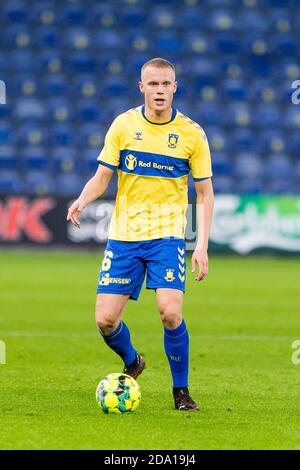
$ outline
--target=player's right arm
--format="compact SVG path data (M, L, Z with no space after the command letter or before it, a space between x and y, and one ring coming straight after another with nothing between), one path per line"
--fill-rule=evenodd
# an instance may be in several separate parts
M106 190L110 180L113 174L114 170L100 164L94 176L87 182L78 198L71 206L68 211L67 220L72 222L75 227L80 228L80 222L78 218L80 214L87 205L95 200L101 196Z
M97 171L93 177L88 181L78 199L73 203L68 212L67 220L72 222L77 228L80 228L80 222L78 218L81 211L90 203L98 198L104 193L113 174L113 173L118 167L120 160L121 139L124 125L124 114L120 114L113 122L106 135L103 149L97 159L99 166Z

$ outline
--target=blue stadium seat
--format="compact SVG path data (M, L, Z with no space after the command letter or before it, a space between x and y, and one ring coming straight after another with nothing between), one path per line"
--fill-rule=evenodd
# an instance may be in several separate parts
M217 32L232 31L236 29L239 24L236 20L235 16L230 10L222 9L213 9L210 13L208 20L208 25L212 31Z
M52 48L56 48L61 47L62 37L59 30L58 26L54 26L50 25L52 26L45 26L39 27L36 31L34 35L36 44L40 49L47 48L51 49Z
M248 177L250 178L238 179L237 182L237 191L242 194L262 194L266 192L266 187L263 178L259 177Z
M78 196L82 190L85 182L83 180L78 174L66 174L62 175L58 175L56 179L57 185L56 183L56 188L57 194L61 195L62 196Z
M40 1L38 2L34 2L31 6L31 12L30 14L32 23L37 23L46 26L55 25L60 19L59 15L59 11L56 7L54 2L48 1Z
M291 56L296 56L299 51L299 46L293 34L289 33L278 33L272 35L271 42L271 47L272 53L282 57Z
M259 155L252 153L241 153L236 155L234 166L234 173L237 178L247 179L250 178L259 178L263 171L264 166L261 158Z
M19 120L25 120L29 119L36 120L42 120L46 117L47 110L43 101L35 98L20 98L15 105L14 116Z
M300 159L295 163L294 170L294 176L296 181L299 187L300 183ZM298 191L299 193L299 188Z
M236 37L234 33L227 32L223 32L221 33L217 33L215 39L217 45L217 49L220 54L239 54L241 51L241 46L240 42L236 40Z
M284 120L282 121L282 125L286 127L288 134L290 130L294 130L298 129L298 133L300 129L300 110L299 105L288 105L287 109L283 108L285 112L284 113ZM299 148L299 154L300 152L300 146ZM300 93L299 96L300 98Z
M99 107L99 101L96 99L84 99L79 101L78 100L76 114L77 114L77 118L83 122L88 122L99 121L102 117L103 119L104 114L100 105Z
M74 131L72 125L69 121L65 123L61 123L53 124L51 130L51 140L53 145L60 146L68 146L75 145L78 140L78 136Z
M176 18L176 25L181 28L185 30L187 25L189 25L189 30L202 31L207 27L206 19L206 15L201 11L197 5L193 6L188 3L182 8L180 8L179 13Z
M14 144L16 140L15 133L13 129L10 124L4 122L0 122L0 144L3 145L10 145Z
M150 28L156 28L161 30L164 29L168 29L176 26L176 22L177 16L175 10L170 6L160 6L153 9L150 13L148 20L148 24Z
M286 143L284 133L280 130L271 130L267 129L261 134L260 139L261 139L262 151L267 154L270 153L281 153L285 151L286 149Z
M294 181L284 179L280 178L275 178L277 179L270 179L265 186L266 190L266 192L273 194L284 195L291 195L297 192L297 185L295 185Z
M156 51L161 55L173 54L177 56L181 52L183 45L181 39L175 33L171 32L158 31L154 36L153 41L153 46Z
M13 111L13 107L9 99L7 102L6 100L6 104L1 104L0 107L0 122L6 120L8 120L11 116Z
M81 51L80 52L76 51L76 52L71 54L67 59L66 62L66 66L76 73L91 73L95 72L96 68L96 59L94 55L89 52L85 52Z
M228 138L231 142L234 152L251 152L258 153L262 151L261 139L257 132L250 128L233 128L230 135Z
M99 83L97 79L94 75L86 74L78 74L74 79L73 84L73 88L72 92L79 98L77 99L84 98L96 98L99 94Z
M52 122L63 123L71 123L74 116L74 110L72 105L72 101L67 99L63 97L58 97L56 98L50 98L47 103L47 111L48 115Z
M294 170L293 165L287 155L283 154L273 154L268 157L266 161L265 170L267 175L271 178L293 179L293 172Z
M22 95L26 97L38 96L41 92L40 84L38 80L36 78L33 73L28 73L26 74L20 74L17 78L13 86L13 89L16 96L18 96Z
M78 131L79 141L83 149L87 149L90 148L94 149L98 152L97 155L99 154L102 147L104 143L105 132L107 131L107 127L106 129L101 128L101 126L94 124L84 124L79 127Z
M49 161L46 148L41 146L35 146L31 147L25 147L21 150L21 154L24 168L27 171L46 171L51 169L50 161Z
M240 13L235 17L235 21L240 25L240 32L250 33L254 32L259 33L266 34L272 30L272 23L269 15L263 15L259 9L251 10L241 9Z
M107 77L103 80L102 85L102 91L103 93L108 99L116 97L126 97L130 91L128 84L124 80L124 78L112 77Z
M19 158L18 152L14 146L0 144L0 171L3 172L1 171L17 170L18 166Z
M76 27L78 28L73 28L67 31L65 39L65 46L68 48L80 51L82 51L86 50L90 48L93 42L92 36L88 29L87 29L80 27Z
M149 51L149 50L152 46L152 40L149 36L145 30L138 30L134 29L136 30L131 31L130 30L126 36L128 47L129 50L133 50L139 52Z
M88 18L88 13L89 9L85 8L84 4L82 3L83 4L66 5L63 12L62 17L62 21L68 25L80 25L85 24Z
M300 146L300 135L299 131L291 131L293 132L289 132L289 136L288 141L286 148L288 148L290 153L296 158L299 159L300 150L299 152Z
M4 21L7 21L12 24L24 24L28 18L28 10L26 2L22 1L17 1L11 0L13 1L8 2L1 6L2 11L1 15Z
M9 48L25 50L23 49L29 49L33 43L33 39L31 31L27 28L22 25L17 25L9 28L3 40L5 46Z
M236 192L236 185L231 175L215 175L214 174L212 182L213 181L214 190L216 194L232 194Z
M46 49L41 51L39 68L47 73L52 74L56 74L61 72L65 63L66 63L62 53L59 49L51 50L53 49ZM36 59L35 57L35 62L38 63ZM73 59L76 60L76 57Z
M244 81L239 78L229 78L223 81L224 93L225 95L228 100L238 100L242 101L247 100L248 96L248 84L243 82Z
M55 182L53 177L47 172L38 172L34 171L26 174L25 179L25 192L28 194L33 194L39 196L50 195L56 193L55 189Z
M75 148L71 147L54 147L51 153L52 153L53 168L56 175L66 173L76 173L81 174L82 169L83 165L82 164L82 160L80 154Z
M254 112L256 120L259 124L261 128L280 128L282 125L282 113L277 104L273 103L264 103L256 106L256 108Z
M122 51L125 46L123 39L118 30L116 30L109 28L104 28L100 29L97 29L93 38L93 47L97 50L105 51L109 50L118 51Z
M23 73L27 71L31 73L35 73L40 71L40 65L35 53L31 50L24 50L18 49L20 50L13 50L9 53L9 57L8 62L10 71L13 71L19 73Z
M43 82L43 92L45 93L46 97L53 97L64 96L64 97L69 93L70 89L70 85L68 80L64 74L58 73L59 74L55 74L47 75L45 78Z
M213 54L216 52L216 46L210 35L199 31L194 31L188 32L183 36L183 49L185 53L190 54L204 55Z
M237 127L237 126L242 127L249 127L255 120L255 116L249 103L237 102L235 103L229 104L227 109L226 116L226 122L228 126Z
M136 28L144 28L146 24L147 18L147 14L144 8L137 5L122 5L118 12L118 19L121 25L125 28L132 28L133 26Z
M97 170L98 166L97 158L100 152L100 149L92 148L87 148L89 149L83 151L82 153L83 161L83 170L85 175L89 175L90 176L94 174Z
M230 137L229 139L228 133L224 131L222 127L215 127L205 126L205 130L208 140L211 151L214 156L215 151L216 152L220 152L225 153L228 155L228 153L231 148L232 143Z
M45 129L44 125L40 124L36 122L26 122L20 126L17 133L18 143L21 146L46 146L49 141L49 132Z
M232 164L232 160L228 155L227 153L215 152L213 154L212 166L213 174L221 176L226 175L231 175L233 166Z
M5 194L19 194L23 192L24 188L24 183L23 178L21 178L17 172L11 171L1 171L0 174L0 193Z
M116 12L112 4L105 2L106 3L100 2L92 2L91 9L90 13L94 24L98 27L98 26L109 28L114 27L118 20L122 25L123 21L120 17L121 12L118 12L118 19L116 13Z
M197 105L194 110L197 122L203 123L203 126L218 126L224 121L224 117L222 111L222 107L219 103L215 102L204 102Z

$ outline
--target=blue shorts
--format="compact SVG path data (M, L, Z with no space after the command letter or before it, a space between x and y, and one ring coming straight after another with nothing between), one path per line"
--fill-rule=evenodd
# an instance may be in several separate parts
M105 293L128 294L130 299L137 300L143 284L146 273L146 289L169 288L173 288L185 292L185 272L186 268L185 257L185 240L180 238L170 237L146 241L132 242L112 240L109 238L105 251L98 282L97 293Z

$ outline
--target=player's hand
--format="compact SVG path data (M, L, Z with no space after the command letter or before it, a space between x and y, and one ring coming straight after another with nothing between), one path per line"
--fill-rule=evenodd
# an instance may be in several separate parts
M80 228L80 222L78 218L80 214L84 208L85 207L83 203L80 199L77 199L71 206L68 211L67 217L67 221L71 221L72 223L75 227Z
M196 274L195 280L199 281L204 280L204 279L208 274L208 257L207 250L203 249L204 250L197 250L197 249L193 252L192 259L192 271L194 274L197 264L199 269L197 276Z

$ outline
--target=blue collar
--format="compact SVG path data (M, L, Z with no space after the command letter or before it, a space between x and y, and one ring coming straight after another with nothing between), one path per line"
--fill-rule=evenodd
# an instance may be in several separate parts
M145 115L145 106L143 105L141 109L142 115L145 120L150 123L156 125L163 125L168 124L174 120L176 116L177 112L178 111L174 108L172 108L172 112L171 119L169 121L161 123L150 121Z

